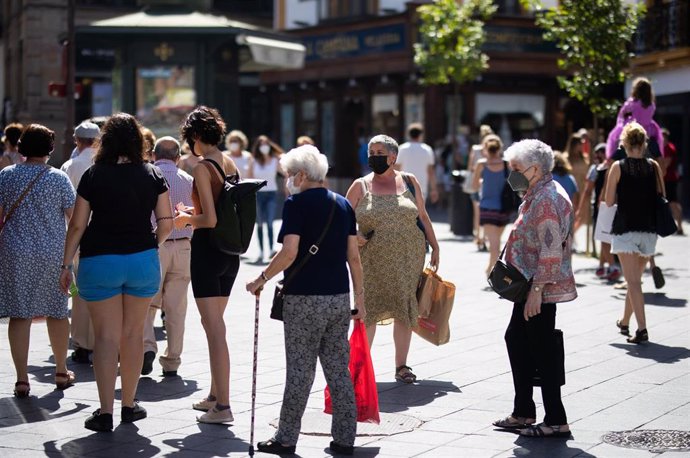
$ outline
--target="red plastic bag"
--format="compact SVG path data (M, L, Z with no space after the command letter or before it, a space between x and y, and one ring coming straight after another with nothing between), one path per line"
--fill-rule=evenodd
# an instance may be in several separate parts
M357 409L357 422L380 423L377 387L366 332L366 328L362 320L356 320L353 332L350 338L350 351L349 368L353 384ZM332 402L328 385L325 389L325 407L324 412L328 414L332 414Z

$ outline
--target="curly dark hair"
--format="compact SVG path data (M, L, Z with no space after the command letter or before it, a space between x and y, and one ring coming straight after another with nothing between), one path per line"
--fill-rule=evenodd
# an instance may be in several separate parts
M54 148L55 132L44 126L39 124L31 124L24 129L17 143L19 153L25 157L44 157L50 155Z
M198 141L208 145L219 145L223 141L226 129L226 125L219 113L216 109L205 106L199 106L189 114L180 129L181 139L189 144L193 155L195 155L193 146L195 141Z
M126 113L117 113L108 118L101 131L100 143L94 159L94 163L107 163L114 164L118 162L119 157L127 158L130 162L138 164L143 163L144 139L141 130L141 126L134 116Z
M9 143L15 148L19 139L23 131L24 127L21 123L11 123L5 127L4 131L4 135Z

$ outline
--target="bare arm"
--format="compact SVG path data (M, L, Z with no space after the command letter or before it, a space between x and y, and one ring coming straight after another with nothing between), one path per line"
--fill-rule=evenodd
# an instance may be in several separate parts
M355 180L348 190L346 194L346 198L349 202L352 208L355 209L360 201L364 194L362 189L364 185L361 180L365 180L367 178L361 178ZM360 247L365 245L368 241L361 233L359 230L357 236L358 243Z
M300 236L295 234L289 234L284 237L282 247L274 257L263 272L266 278L265 280L261 275L252 281L246 284L246 290L253 294L257 295L269 280L292 265L296 258L298 253Z
M430 164L427 168L428 181L429 185L429 197L431 202L434 203L438 201L438 193L436 176L435 169L435 164Z
M356 236L348 236L347 255L347 260L352 281L355 307L359 312L353 316L353 319L363 319L366 315L366 311L364 301L363 272L358 245L358 240Z
M610 207L614 205L617 199L616 192L617 185L619 181L620 177L620 167L617 161L612 164L607 175L605 198L606 205Z
M484 161L480 160L476 165L474 170L472 188L475 190L480 189L480 181L484 166Z
M195 228L214 228L217 222L217 218L214 199L212 193L211 180L212 178L208 168L197 163L192 172L199 197L201 209L196 209L197 214L191 215L181 211L174 219L175 227L179 229L183 228L187 225L191 225Z
M439 264L439 247L431 221L425 207L424 199L421 190L420 186L416 178L412 175L408 175L411 179L415 189L415 200L418 211L418 215L422 223L426 237L432 249L432 253L430 262L432 267L436 270Z
M657 193L658 193L662 194L665 198L666 194L665 189L665 184L663 178L664 174L662 169L659 164L655 161L653 161L654 166L657 179L656 180L656 185Z
M173 219L171 206L170 202L169 191L165 191L164 193L159 194L154 212L157 224L156 231L157 245L162 245L169 236L173 228Z
M78 247L81 239L88 224L89 218L91 214L90 203L82 197L77 195L75 205L69 223L66 238L62 262L64 266L68 266L68 268L62 270L60 278L60 286L63 293L67 294L73 278L71 267Z

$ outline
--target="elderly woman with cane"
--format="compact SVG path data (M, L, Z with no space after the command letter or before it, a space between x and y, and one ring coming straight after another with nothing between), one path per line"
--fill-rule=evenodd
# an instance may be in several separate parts
M506 262L517 268L524 277L532 282L526 300L514 303L511 319L505 334L505 338L512 371L515 392L514 407L510 415L493 423L495 427L519 430L521 435L531 437L570 437L570 430L561 398L559 367L563 365L558 349L559 344L555 331L556 303L573 301L577 296L572 268L570 247L574 217L572 204L565 190L553 180L551 173L554 165L554 154L549 146L538 140L523 140L512 145L505 152L511 171L507 181L513 190L524 194L522 205L506 246ZM539 372L545 413L544 422L536 425L536 408L532 396L535 371Z
M313 145L303 145L292 150L280 159L281 165L288 175L287 188L291 195L285 202L282 225L278 239L283 246L260 276L247 284L247 290L256 295L271 278L285 270L283 317L287 367L286 382L278 429L272 439L256 444L259 451L278 455L294 453L299 435L301 420L315 376L317 357L320 361L333 398L332 441L329 448L333 453L352 455L356 431L356 409L354 393L348 368L349 356L348 331L350 318L363 319L365 315L362 267L357 243L355 214L347 200L322 186L328 169L327 159ZM351 315L350 306L348 267L352 281L356 314Z

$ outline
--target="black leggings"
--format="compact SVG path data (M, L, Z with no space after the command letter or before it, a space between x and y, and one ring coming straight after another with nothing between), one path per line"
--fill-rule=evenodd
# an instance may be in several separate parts
M542 377L541 388L545 412L544 423L548 425L562 425L567 424L567 418L561 399L560 380L558 367L562 363L556 347L557 343L554 332L555 324L556 304L552 303L541 304L541 313L525 321L523 313L524 309L524 303L515 303L510 322L506 331L505 336L513 377L515 393L514 405L512 417L536 418L536 410L533 398L533 376L537 367Z
M211 229L196 229L191 240L191 280L194 298L217 297L229 297L233 285L239 269L239 255L230 255L220 252L213 244L211 237Z

